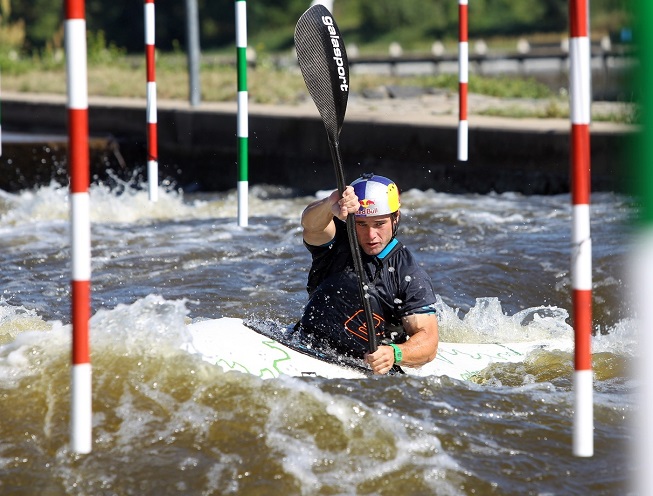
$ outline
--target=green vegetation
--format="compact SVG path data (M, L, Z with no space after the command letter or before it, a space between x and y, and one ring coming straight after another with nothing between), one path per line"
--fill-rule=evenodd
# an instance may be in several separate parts
M0 0L0 62L3 91L66 94L66 84L62 21L62 1L38 0L30 1ZM457 2L441 0L426 2L422 0L335 0L335 14L350 47L355 44L361 54L386 54L389 41L399 41L406 52L429 52L433 40L442 40L451 53L457 50ZM88 50L88 87L90 96L145 97L145 61L143 55L143 2L119 0L109 3L98 0L87 0ZM251 102L269 104L296 104L306 99L307 91L293 61L289 65L295 21L308 6L310 0L282 0L275 2L248 2L248 25L249 45L257 51L256 67L248 72L248 86ZM531 39L541 41L559 40L566 29L566 0L474 0L470 17L470 35L484 35L489 46L516 47L514 35L527 33ZM236 93L233 0L199 0L202 37L201 89L203 101L235 101ZM182 40L185 22L184 2L157 2L157 92L160 99L188 100L188 76ZM521 117L568 117L568 100L534 80L516 77L484 77L471 74L469 84L470 93L510 99L535 99L546 103L537 107L506 104L481 110L486 115ZM362 75L352 72L352 91L360 92L385 86L409 86L434 90L458 91L457 74L412 76ZM604 32L611 32L630 22L623 0L592 0L592 14ZM627 111L597 116L599 120L631 121L634 113Z
M458 3L452 0L334 0L334 14L348 41L360 45L362 50L380 46L384 49L390 41L396 41L409 50L428 49L434 40L448 41L458 39ZM474 0L469 7L469 25L470 39L486 39L553 34L559 39L561 33L568 32L568 0ZM61 48L63 40L63 0L0 0L0 52L18 52L23 55ZM272 53L290 49L296 20L310 6L310 0L276 0L272 2L247 2L248 39L259 51ZM107 44L126 49L129 53L142 51L144 40L143 2L131 0L85 0L88 31L105 33ZM201 46L208 51L221 50L233 45L235 36L235 0L197 0L200 26ZM156 31L157 47L166 52L186 43L186 1L156 2ZM594 37L618 33L622 28L632 26L632 17L628 0L591 0L590 23Z
M88 78L90 95L125 97L145 97L145 57L131 56L113 46L109 47L103 46L104 38L100 35L90 37L88 47ZM3 60L3 90L8 91L66 94L65 62L61 49L28 59ZM307 93L297 67L283 68L270 56L262 56L257 61L256 67L248 70L248 88L252 101L260 103L294 104L304 98ZM219 54L204 54L201 67L202 99L208 101L234 101L236 94L235 52L232 57ZM555 96L546 86L532 79L511 78L505 77L493 78L471 75L469 84L470 92L505 98L550 98ZM458 92L457 74L410 76L372 75L351 75L353 91L359 92L384 86L410 86L427 89L442 89ZM157 57L157 92L161 99L186 99L188 95L188 81L185 55L177 53L159 53ZM268 81L275 81L276 85L270 85Z

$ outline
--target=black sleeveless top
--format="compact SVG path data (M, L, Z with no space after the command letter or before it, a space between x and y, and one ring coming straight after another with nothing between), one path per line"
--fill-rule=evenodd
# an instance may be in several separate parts
M313 262L309 273L307 288L309 299L297 328L317 346L326 346L340 353L360 357L368 350L367 326L347 234L346 224L335 217L336 235L331 242L322 246L305 245L312 255ZM434 313L436 299L430 279L424 270L418 266L411 252L394 238L378 256L370 256L361 252L363 265L369 284L368 291L378 343L403 343L407 337L400 320L407 315L419 313Z

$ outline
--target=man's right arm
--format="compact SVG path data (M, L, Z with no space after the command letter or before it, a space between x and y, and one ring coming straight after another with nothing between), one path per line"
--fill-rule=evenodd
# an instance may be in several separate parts
M306 243L313 246L320 246L330 242L335 237L336 229L333 219L334 216L344 221L349 213L355 213L359 207L358 199L355 194L352 186L347 186L342 196L336 190L327 197L321 200L316 201L308 205L302 214L301 223L303 230L303 238Z

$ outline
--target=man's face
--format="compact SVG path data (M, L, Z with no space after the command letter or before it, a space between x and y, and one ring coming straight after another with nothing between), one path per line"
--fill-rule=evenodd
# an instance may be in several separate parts
M393 223L391 214L378 216L359 218L356 219L356 230L359 243L363 251L368 255L378 255L387 245L391 240L393 236Z

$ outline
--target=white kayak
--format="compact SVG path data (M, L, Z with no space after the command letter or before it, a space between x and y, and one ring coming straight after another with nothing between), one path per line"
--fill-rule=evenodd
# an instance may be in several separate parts
M359 378L368 376L370 372L362 361L350 360L344 362L283 337L289 330L269 322L269 329L257 331L247 326L243 320L238 318L221 318L196 322L188 325L192 340L186 347L187 351L200 354L206 361L219 366L226 371L238 371L248 373L264 378L274 378L283 374L293 376L317 376L327 378ZM467 380L493 363L521 363L530 353L539 350L569 349L569 344L561 341L546 342L517 342L508 344L490 343L454 343L440 342L435 360L419 368L403 367L403 371L408 375L424 377L445 375L458 380Z

